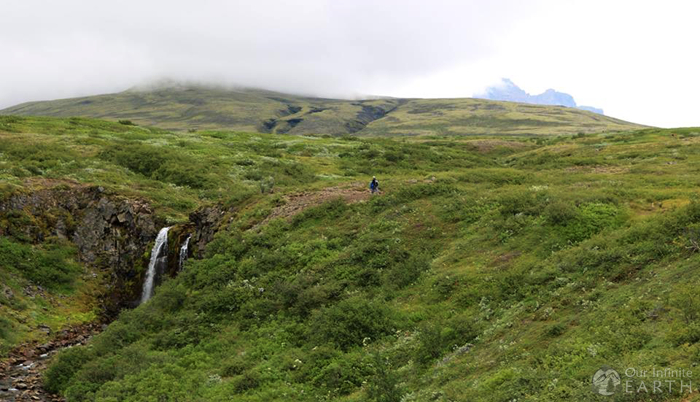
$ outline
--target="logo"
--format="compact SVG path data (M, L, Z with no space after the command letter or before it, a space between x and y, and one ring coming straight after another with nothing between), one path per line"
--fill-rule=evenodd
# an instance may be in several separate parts
M624 378L615 370L606 365L594 373L591 382L591 388L594 393L605 396L609 396L620 393L629 394L640 393L651 394L693 394L692 379L692 370L667 367L630 367L623 371Z
M621 383L621 377L615 370L607 366L603 366L592 376L592 388L594 392L601 395L610 396L614 394Z

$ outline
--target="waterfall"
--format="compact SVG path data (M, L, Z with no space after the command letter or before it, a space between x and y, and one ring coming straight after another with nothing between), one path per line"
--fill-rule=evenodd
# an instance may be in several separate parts
M184 266L185 260L187 259L188 255L188 245L192 235L190 234L186 239L184 243L180 249L179 258L179 270L182 270Z
M160 230L155 241L144 283L140 303L144 303L150 299L153 293L154 283L157 274L157 270L163 270L167 262L167 235L170 227L165 227Z

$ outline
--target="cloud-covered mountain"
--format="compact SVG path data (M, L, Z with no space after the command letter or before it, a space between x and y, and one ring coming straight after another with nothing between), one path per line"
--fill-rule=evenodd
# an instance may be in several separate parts
M180 131L193 130L227 130L284 134L377 135L383 136L408 135L554 135L637 129L641 126L607 116L603 117L572 108L565 109L546 104L534 105L498 102L469 98L433 99L407 98L374 98L362 100L330 99L288 94L259 89L211 86L173 81L135 88L119 93L49 101L31 102L0 110L0 115L75 117L89 117L113 120L128 120L135 124ZM521 96L512 100L523 101L522 90L515 87ZM545 92L543 99L555 96Z
M602 109L589 106L578 106L572 96L566 93L560 92L553 89L548 89L543 93L536 95L531 95L523 90L509 79L503 78L500 84L487 88L484 93L475 95L475 97L484 99L506 101L527 103L543 105L558 105L580 109L600 114L604 114Z

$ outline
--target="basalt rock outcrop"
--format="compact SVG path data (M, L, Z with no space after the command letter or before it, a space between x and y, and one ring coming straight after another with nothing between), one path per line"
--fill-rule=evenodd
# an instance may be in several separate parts
M151 248L158 232L166 224L157 217L148 202L142 199L127 197L112 193L98 186L88 186L67 182L34 190L21 190L0 202L0 236L10 236L22 241L38 244L52 237L72 241L76 246L82 263L107 271L110 279L102 297L103 310L107 318L113 316L124 307L133 307L138 304ZM164 275L176 276L180 269L180 248L191 234L188 250L188 256L200 257L205 247L213 238L228 211L222 206L216 205L198 209L190 214L190 222L173 226L168 239L168 262Z
M214 236L219 229L227 212L222 206L216 205L198 209L189 215L192 237L189 244L190 254L198 257L202 256L206 245L213 240Z
M29 192L19 192L0 203L0 235L14 237L27 242L40 243L52 237L70 240L77 246L80 262L109 271L110 279L103 298L104 309L108 316L115 313L121 308L133 305L140 295L139 287L142 274L144 255L161 225L147 201L110 194L99 186L61 185Z
M0 201L0 236L9 236L21 242L38 244L59 239L73 243L78 251L78 257L83 264L106 273L108 279L100 293L100 298L103 316L100 321L108 322L122 309L138 305L154 239L165 223L158 218L146 200L114 194L98 186L88 186L70 182L46 182L39 188L29 186L16 192ZM0 360L0 400L17 401L64 401L61 397L47 393L42 387L41 374L49 357L63 348L86 343L92 335L104 328L99 322L66 328L53 335L46 326L48 341L44 343L35 342L21 345L12 351L7 359ZM182 258L201 256L207 243L213 239L229 210L219 205L199 209L190 214L190 222L171 226L167 241L167 264L154 282L156 286L167 276L176 276L180 271ZM0 289L8 300L14 297L13 290L3 285ZM181 249L189 237L187 253L183 255ZM29 292L35 292L30 285ZM37 286L37 292L44 291Z

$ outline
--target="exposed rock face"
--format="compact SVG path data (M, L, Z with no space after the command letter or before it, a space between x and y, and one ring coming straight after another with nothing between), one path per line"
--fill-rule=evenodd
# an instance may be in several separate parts
M40 243L51 237L57 237L71 241L76 245L82 262L109 272L110 281L102 294L102 306L106 321L116 315L122 308L135 306L139 302L149 251L158 232L166 224L158 220L147 201L110 194L100 187L64 184L33 191L19 192L0 202L0 236L11 236L23 242ZM91 323L76 327L70 327L53 335L47 326L40 328L54 339L40 346L37 342L21 345L11 352L8 359L0 360L0 401L65 401L60 396L48 394L42 387L41 373L46 367L46 360L60 349L86 343L91 336L106 327L95 323ZM168 239L168 262L165 275L176 276L180 269L180 247L191 234L189 254L198 256L219 228L227 211L222 206L201 208L190 215L191 223L173 226ZM13 290L1 283L0 290L8 300L15 297ZM24 293L44 292L39 286L35 289L29 286Z
M30 192L19 192L0 202L0 236L11 236L26 242L41 243L51 236L69 240L77 246L80 260L85 264L109 271L110 281L102 297L104 311L109 318L123 308L136 306L139 300L148 260L148 255L158 232L166 223L158 220L147 201L110 194L100 187L64 183L59 185ZM219 205L199 209L190 214L190 223L173 226L168 237L168 262L164 275L175 276L179 271L180 249L185 240L192 234L188 255L201 256L206 244L210 242L219 228L227 210Z
M86 264L109 270L111 277L109 288L105 291L104 306L106 314L116 313L120 308L131 305L140 296L139 287L143 256L162 224L158 223L150 207L145 201L126 198L108 194L100 187L72 186L63 185L27 193L19 193L0 203L0 215L11 216L0 228L0 235L10 235L36 244L52 236L70 240L77 246L80 260Z
M198 257L202 256L206 244L213 240L214 236L218 230L224 218L226 212L221 206L214 206L198 209L190 214L189 219L193 226L191 229L192 237L190 240L190 255L194 255Z
M120 266L127 260L132 263L137 254L142 254L143 247L151 242L160 225L156 225L153 218L153 212L147 204L132 200L107 198L103 196L89 204L82 211L82 218L73 234L72 239L78 247L82 258L85 262L94 263L100 258L106 259L104 262L111 266Z

